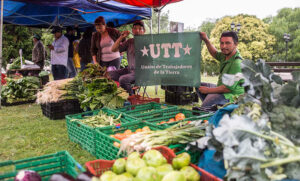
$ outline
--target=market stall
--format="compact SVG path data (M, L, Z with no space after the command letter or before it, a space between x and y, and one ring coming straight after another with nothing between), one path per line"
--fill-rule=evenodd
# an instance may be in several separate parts
M52 26L69 26L77 24L82 28L93 25L94 20L99 16L103 16L107 22L113 22L115 27L130 23L134 21L151 17L151 8L139 8L116 2L104 2L100 4L96 4L89 1L82 1L78 0L66 1L13 1L7 0L4 4L2 0L1 11L1 33L3 28L2 23L43 28L49 28ZM19 69L15 70L8 71L9 74L17 72L25 75L30 74L38 74L40 70L36 69ZM2 69L2 56L0 57L0 72ZM1 42L1 55L2 55L2 41ZM0 93L2 88L0 84ZM2 34L0 39L2 40ZM1 101L0 106L1 108Z

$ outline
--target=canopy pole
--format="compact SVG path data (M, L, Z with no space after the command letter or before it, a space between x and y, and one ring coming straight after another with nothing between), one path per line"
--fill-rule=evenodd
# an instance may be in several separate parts
M153 22L152 16L151 15L150 22L150 34L152 34Z
M0 28L0 78L2 81L2 58L3 60L2 53L2 43L3 27L3 12L4 0L1 0L1 13ZM2 96L1 98L2 88L2 82L0 82L0 98L1 96L0 101L0 110L1 108L1 102Z
M158 9L157 14L158 12L158 34L160 34L160 21L161 9ZM158 93L158 87L156 84L155 89L155 95L159 94Z

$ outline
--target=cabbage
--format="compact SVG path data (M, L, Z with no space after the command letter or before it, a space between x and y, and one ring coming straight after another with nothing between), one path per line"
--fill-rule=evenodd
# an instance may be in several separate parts
M134 152L130 153L127 159L128 160L130 160L140 158L140 154L137 152Z
M195 169L190 166L186 166L184 167L179 171L183 173L187 180L188 181L200 181L200 175Z
M158 171L159 180L162 180L165 175L174 170L173 169L173 168L171 164L163 164L163 165L156 167L157 173Z
M126 164L126 160L124 158L120 158L116 160L113 165L112 170L113 172L117 174L121 174L121 173L125 172Z
M103 173L100 178L100 181L111 181L115 178L113 177L116 177L116 174L114 172L110 171L107 171Z
M173 172L169 172L167 175L166 174L162 180L163 181L186 181L186 179L182 172L176 171L171 171Z
M146 165L145 161L139 158L135 158L137 159L127 160L126 164L126 168L127 172L128 172L134 176L136 176L136 175L138 172L140 168L145 167L146 167Z
M123 175L129 178L133 178L132 179L134 178L130 173L126 172L121 175Z
M174 169L180 169L184 167L189 165L190 163L191 158L189 154L185 152L184 152L180 154L175 157L172 161L172 165Z
M112 181L133 181L133 178L130 178L124 175L118 175L114 177Z
M156 167L161 165L165 163L166 163L166 159L164 157L159 151L155 150L150 150L146 152L143 156L143 161L144 159L146 163L149 167L150 166Z
M138 173L136 177L137 178L143 181L158 181L158 174L155 168L153 167L144 167L140 169L139 169Z
M18 172L14 179L14 181L40 181L42 180L40 175L36 172L31 170L22 170Z

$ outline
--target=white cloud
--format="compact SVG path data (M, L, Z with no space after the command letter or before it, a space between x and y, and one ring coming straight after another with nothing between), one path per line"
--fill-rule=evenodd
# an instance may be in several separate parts
M227 15L247 14L251 15L255 15L259 18L264 18L271 15L274 16L277 14L277 11L285 7L293 8L300 7L300 0L206 0L184 0L180 2L167 5L163 10L163 12L169 11L170 20L177 22L183 22L185 27L191 26L196 27L200 26L202 22L208 19L215 19L220 18Z

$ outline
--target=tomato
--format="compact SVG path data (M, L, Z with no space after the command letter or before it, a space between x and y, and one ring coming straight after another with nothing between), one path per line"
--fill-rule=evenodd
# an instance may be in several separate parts
M119 133L118 133L114 135L115 138L119 140L120 140L124 137L123 134Z
M175 115L175 120L178 121L185 119L185 115L183 113L179 113Z

